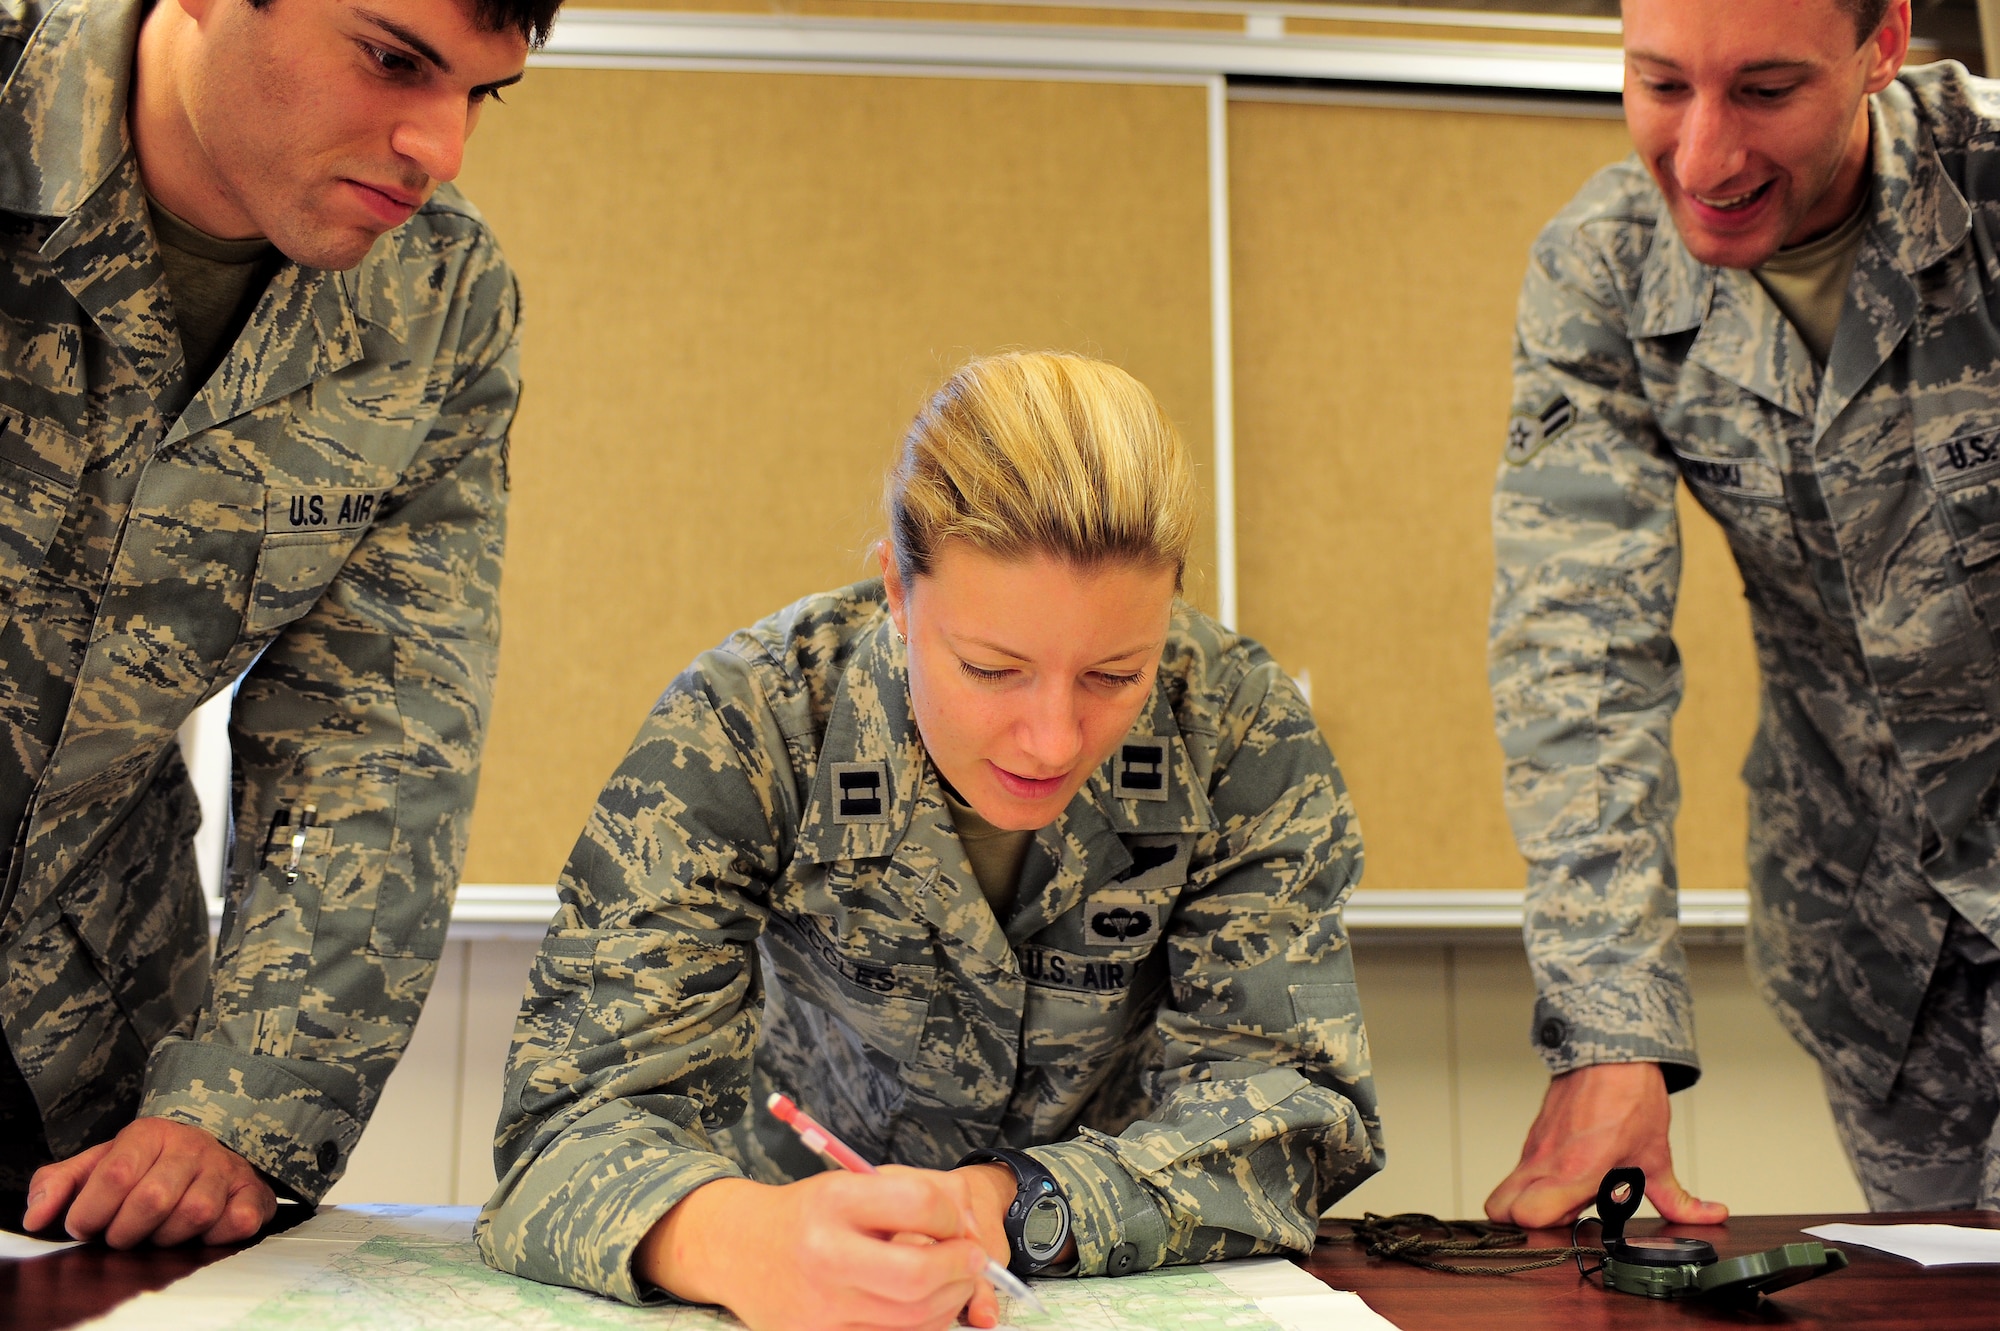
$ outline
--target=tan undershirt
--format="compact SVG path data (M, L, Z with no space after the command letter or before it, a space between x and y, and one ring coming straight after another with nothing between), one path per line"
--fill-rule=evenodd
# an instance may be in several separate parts
M266 239L226 240L209 235L149 198L148 205L189 373L188 382L195 389L204 384L249 317L277 265L277 250Z
M1828 235L1789 249L1781 249L1752 273L1797 330L1817 362L1824 366L1834 341L1855 259L1866 228L1867 200L1848 219Z
M1035 834L1032 830L1007 830L996 827L959 798L955 791L945 786L944 794L953 822L982 893L988 901L997 919L1005 919L1015 899L1022 865Z

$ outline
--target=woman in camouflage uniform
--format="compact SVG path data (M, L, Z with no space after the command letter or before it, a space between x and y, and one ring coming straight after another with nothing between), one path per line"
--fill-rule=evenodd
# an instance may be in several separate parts
M517 1028L496 1150L503 1177L479 1224L483 1251L500 1269L640 1301L671 1296L726 1305L751 1326L935 1327L997 1320L980 1271L989 1252L1025 1273L1124 1274L1170 1263L1310 1248L1321 1209L1381 1167L1382 1141L1340 904L1361 872L1361 844L1345 788L1308 708L1269 655L1176 598L1195 523L1196 493L1185 449L1145 388L1115 367L1073 356L1022 353L972 362L947 382L912 426L890 479L882 578L800 601L700 656L655 705L574 849ZM873 1177L828 1173L759 1107L773 1089L793 1096L867 1157L904 1166Z

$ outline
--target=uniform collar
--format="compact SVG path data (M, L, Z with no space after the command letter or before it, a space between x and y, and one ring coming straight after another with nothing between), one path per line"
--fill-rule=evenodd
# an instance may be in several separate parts
M1898 80L1870 100L1872 227L1875 239L1896 269L1912 277L1959 247L1970 231L1971 209L1941 161L1929 126L1918 113L1916 101L1908 87Z
M1683 243L1662 198L1651 245L1642 265L1632 324L1635 337L1658 337L1684 332L1700 326L1707 317L1718 270L1699 262Z
M857 646L841 677L821 743L817 772L797 833L797 853L817 863L891 856L902 844L919 809L943 809L942 786L923 746L910 708L906 653L885 610L857 635ZM1212 829L1216 820L1161 683L1156 681L1151 702L1128 738L1078 792L1054 826L1041 835L1088 844L1110 835L1197 833ZM1156 774L1149 749L1158 751L1163 800L1136 796Z
M126 117L139 29L145 9L139 0L58 0L32 34L0 97L0 209L43 217L65 217L76 211L107 180L130 149Z

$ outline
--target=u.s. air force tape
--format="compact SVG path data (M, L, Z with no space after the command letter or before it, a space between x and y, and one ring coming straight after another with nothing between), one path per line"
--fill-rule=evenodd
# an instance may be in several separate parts
M266 493L265 531L273 533L329 532L359 530L368 527L376 517L383 491L350 489L284 490L273 488Z
M1575 408L1568 398L1558 393L1553 400L1539 410L1515 414L1510 420L1503 456L1508 463L1517 466L1525 464L1547 443L1558 436L1573 424L1576 418Z
M839 824L888 822L888 775L885 761L834 764L832 768L833 792L832 822Z
M1934 475L1940 482L1947 483L2000 467L2000 433L1990 431L1959 436L1923 450L1923 454Z
M1169 797L1169 753L1167 743L1153 736L1129 735L1113 754L1113 792L1116 797L1165 802Z

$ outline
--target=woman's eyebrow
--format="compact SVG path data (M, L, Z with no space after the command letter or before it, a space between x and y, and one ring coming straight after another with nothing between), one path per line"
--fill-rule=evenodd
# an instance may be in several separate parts
M970 636L962 638L953 638L954 646L961 645L982 648L1017 661L1027 661L1031 658L1017 651L989 640ZM1144 643L1133 647L1107 655L1093 664L1101 665L1148 653L1154 649L1151 643Z

